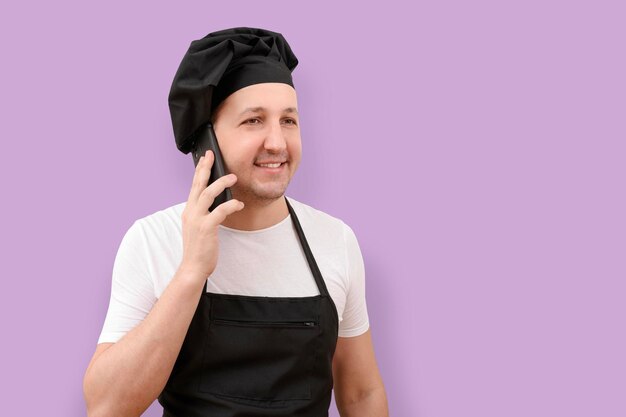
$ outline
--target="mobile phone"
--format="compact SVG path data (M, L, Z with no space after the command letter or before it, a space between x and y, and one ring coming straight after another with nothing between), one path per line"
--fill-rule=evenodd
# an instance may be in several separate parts
M227 175L222 156L213 127L211 123L206 123L195 132L192 141L192 155L195 167L198 164L200 157L204 156L208 149L212 150L215 156L211 171L210 177L207 186L222 176ZM232 199L232 194L230 188L226 187L215 199L209 210L211 212L219 205Z

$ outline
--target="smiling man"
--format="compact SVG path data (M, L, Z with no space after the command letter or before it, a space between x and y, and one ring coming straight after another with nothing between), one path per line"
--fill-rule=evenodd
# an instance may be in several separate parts
M164 416L250 416L327 416L333 388L341 417L388 417L386 394L375 359L366 307L364 265L355 234L344 222L284 194L298 167L302 154L297 98L291 75L298 61L281 34L256 28L234 28L212 33L192 43L175 77L170 94L170 106L177 148L186 154L194 150L193 134L209 122L213 126L227 174L208 184L215 154L210 150L198 161L188 200L135 221L122 240L114 264L110 304L98 345L84 377L84 392L89 416L139 416L157 397L164 409ZM208 211L215 199L228 187L233 198Z

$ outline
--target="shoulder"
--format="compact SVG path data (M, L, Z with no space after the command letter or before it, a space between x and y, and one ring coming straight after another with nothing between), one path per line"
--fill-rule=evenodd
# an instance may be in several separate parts
M343 233L344 227L347 226L342 220L321 210L287 196L288 199L297 215L300 222L303 226L306 224L311 226L317 229L320 228L326 231L334 231Z
M156 228L181 226L181 216L187 202L181 202L157 211L136 220L145 226L143 227Z
M138 218L131 227L129 232L136 236L141 236L145 244L153 247L163 243L169 243L170 245L178 239L182 238L182 222L181 215L187 202L181 202Z
M300 222L306 234L319 242L324 242L327 247L331 250L341 249L345 250L347 246L352 246L356 241L356 237L351 227L341 219L290 197L287 197L297 215Z

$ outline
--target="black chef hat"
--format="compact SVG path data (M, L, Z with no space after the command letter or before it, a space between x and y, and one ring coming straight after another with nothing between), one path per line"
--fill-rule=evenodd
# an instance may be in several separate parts
M192 142L190 138L198 128L210 120L212 112L224 99L237 90L253 84L269 82L281 82L293 86L291 72L299 62L284 37L279 33L257 28L238 27L210 33L202 39L192 41L188 50L184 56L175 75L168 98L169 106L177 148L187 155L191 150Z

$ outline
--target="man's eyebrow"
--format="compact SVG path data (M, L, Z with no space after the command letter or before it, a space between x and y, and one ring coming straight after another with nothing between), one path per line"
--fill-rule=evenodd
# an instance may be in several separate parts
M249 112L255 112L264 111L267 109L261 106L257 106L259 107L251 107L247 108L242 112L241 112L239 116L243 116L245 114ZM293 107L288 107L283 110L283 113L293 113L298 114L297 108Z

